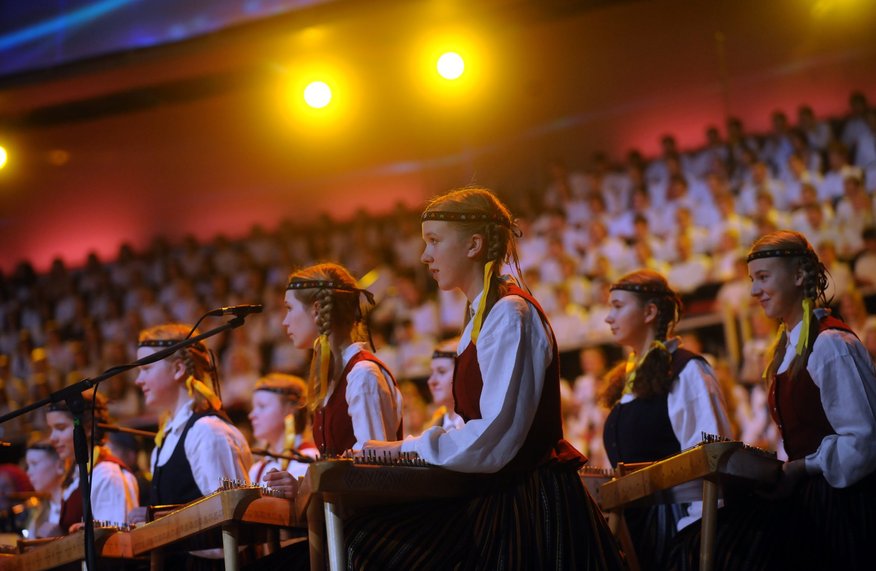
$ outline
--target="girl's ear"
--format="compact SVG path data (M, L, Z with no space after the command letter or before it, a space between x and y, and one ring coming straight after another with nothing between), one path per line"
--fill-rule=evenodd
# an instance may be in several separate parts
M804 284L806 275L803 269L802 265L797 265L794 284L798 287L802 287Z
M177 358L172 361L172 370L175 381L180 381L184 380L188 376L186 368L184 363L181 358Z
M479 257L484 247L484 238L482 234L473 234L468 239L466 245L467 246L466 255L469 259L475 259Z
M647 324L653 323L657 319L658 311L655 303L647 303L643 309L644 313L644 322Z

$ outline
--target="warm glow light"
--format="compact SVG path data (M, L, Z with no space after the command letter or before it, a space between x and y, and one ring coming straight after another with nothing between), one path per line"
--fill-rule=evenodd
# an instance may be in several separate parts
M439 74L446 79L450 80L454 80L460 77L464 73L465 65L463 58L457 52L447 52L440 56L437 63L437 69Z
M6 150L4 147L0 146L0 169L4 168L7 162L8 155Z
M324 82L320 81L316 81L307 85L304 91L304 100L309 106L315 109L320 109L325 107L331 102L332 96L331 88Z

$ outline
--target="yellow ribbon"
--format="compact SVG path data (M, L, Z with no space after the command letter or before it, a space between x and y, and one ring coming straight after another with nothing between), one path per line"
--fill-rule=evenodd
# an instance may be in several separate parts
M165 428L168 421L170 417L170 413L164 411L159 418L159 424L158 428L154 441L157 448L161 447L163 440L165 436Z
M92 471L93 467L98 461L101 451L101 447L96 444L93 448L92 455L91 459L87 463L87 472L90 474Z
M185 385L189 396L194 396L195 392L205 399L213 410L219 410L222 406L221 400L219 398L206 384L190 375L185 381Z
M321 405L327 393L329 376L329 369L331 352L328 335L321 335L314 341L314 358L319 358L319 369L315 378L313 375L309 378L308 395L308 404L311 412Z
M795 349L796 356L802 355L804 350L809 346L809 335L811 322L812 306L812 298L805 297L802 302L803 311L802 322L802 326Z
M284 448L283 452L288 454L290 452L295 449L295 443L296 433L295 428L294 415L290 414L284 418ZM286 470L289 464L289 459L283 458L280 463L282 470Z
M483 289L474 318L474 321L471 334L471 340L473 344L476 344L481 329L489 287L492 270L494 263L493 261L489 261L485 266L484 271L484 282Z
M633 384L636 377L636 373L638 368L652 349L668 350L665 344L659 340L654 340L647 351L643 355L637 362L635 353L631 352L628 356L625 368L625 375L626 379L624 389L621 396L633 393Z
M625 385L622 394L623 395L631 394L633 385L636 375L637 364L636 356L634 352L629 353L625 367Z

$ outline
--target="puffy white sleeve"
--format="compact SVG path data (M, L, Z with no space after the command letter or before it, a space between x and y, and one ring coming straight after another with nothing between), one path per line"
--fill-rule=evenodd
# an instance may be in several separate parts
M702 432L728 437L733 436L723 397L713 370L708 364L699 359L692 359L685 365L667 397L668 410L672 429L683 450L702 442ZM693 501L686 508L687 513L677 522L677 529L680 530L701 518L702 512L702 501Z
M417 437L410 437L403 442L402 451L413 451L428 462L461 472L495 473L504 467L517 453L529 432L541 396L546 369L552 359L552 347L550 338L536 310L519 296L506 296L496 303L484 322L477 344L478 362L483 380L483 388L480 400L481 419L468 420L461 428L447 432L435 426ZM459 346L468 345L472 323L468 323Z
M864 346L854 335L838 330L827 330L817 337L806 368L820 391L821 403L827 418L837 434L826 436L815 452L806 457L805 462L808 470L817 469L831 486L842 488L850 486L876 470L876 375L873 364Z
M242 435L236 428L215 416L206 416L197 420L190 429L185 440L185 452L190 464L195 482L203 495L207 495L219 488L221 478L248 481L248 469L252 462L250 449Z
M125 523L127 513L132 509L139 506L139 490L135 479L127 477L125 472L117 463L104 461L96 464L92 473L92 486L91 495L93 519L117 523Z
M723 397L713 370L708 364L699 359L691 359L682 370L667 397L668 410L671 426L683 450L701 442L701 433L705 432L726 437L733 436Z
M353 366L347 377L346 399L356 441L353 449L362 449L366 440L396 440L398 428L402 418L402 396L391 380L387 379L380 367L372 361L360 361Z

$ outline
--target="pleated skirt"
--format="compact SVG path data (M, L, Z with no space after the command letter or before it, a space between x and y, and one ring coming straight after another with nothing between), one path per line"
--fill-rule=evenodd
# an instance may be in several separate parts
M677 533L677 524L683 515L683 508L677 504L663 504L640 508L629 508L624 510L624 516L637 557L642 571L663 571L667 567L674 537Z
M475 496L449 501L432 501L370 510L350 520L345 527L348 569L416 569L501 570L544 569L607 570L626 569L626 563L598 508L587 493L574 467L552 463L527 473L488 477Z
M727 571L768 571L780 569L809 570L876 570L876 474L872 474L849 488L833 488L820 476L804 479L788 499L769 501L753 496L738 499L718 511L715 557L715 569ZM696 571L699 563L700 527L698 522L683 530L673 542L670 569L677 571Z

